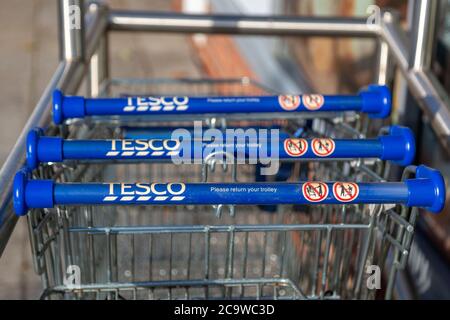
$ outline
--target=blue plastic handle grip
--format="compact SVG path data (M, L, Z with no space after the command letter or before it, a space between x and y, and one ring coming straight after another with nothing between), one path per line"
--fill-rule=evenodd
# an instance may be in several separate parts
M376 158L392 161L402 165L409 165L413 160L415 153L415 145L414 136L409 128L397 126L390 126L387 135L381 136L376 139L303 139L289 138L283 135L278 139L247 141L243 135L241 140L237 139L230 145L226 139L223 140L224 144L218 144L197 140L161 139L163 138L143 139L85 140L64 140L58 137L48 137L42 136L42 130L36 128L30 132L27 139L27 164L30 169L34 169L42 162L60 162L67 160L156 160L164 161L176 158L190 161L206 159L211 154L226 154L235 158L249 160L275 159L286 160L313 159L333 159ZM270 133L267 137L271 137Z
M438 213L443 209L445 198L445 185L442 175L436 170L420 165L416 170L416 177L402 182L368 183L336 182L263 183L194 183L190 184L178 183L150 183L146 182L133 184L123 183L55 183L51 180L28 180L26 170L19 171L16 175L14 182L14 207L17 215L25 215L30 208L51 208L57 205L203 205L211 204L262 205L291 204L343 204L348 203L363 204L402 204L407 206L424 207L433 212Z
M136 116L170 114L174 115L181 114L216 114L249 113L296 112L333 112L354 111L366 113L372 117L383 118L389 116L391 109L391 97L389 89L385 86L371 85L366 90L360 91L358 95L351 96L337 95L295 95L273 96L259 96L251 97L247 96L203 97L140 97L118 98L86 98L79 96L64 96L61 91L56 90L53 95L53 119L56 124L62 124L65 119L78 118L83 118L87 116L121 116L132 115Z

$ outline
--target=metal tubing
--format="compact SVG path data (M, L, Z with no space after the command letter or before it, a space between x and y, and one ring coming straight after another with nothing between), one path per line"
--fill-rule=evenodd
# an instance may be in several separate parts
M50 110L49 106L54 88L66 78L69 73L67 69L71 69L65 62L61 62L58 66L50 82L44 91L33 112L23 129L16 143L12 149L0 172L0 190L2 190L0 197L0 216L1 220L0 235L0 255L1 255L14 228L17 219L11 208L12 182L15 172L23 166L25 159L26 137L29 130L37 125L47 126L50 121Z
M412 39L409 65L411 69L416 70L429 69L431 65L435 35L438 1L432 0L416 0L414 3L414 14L411 33Z
M425 70L420 69L410 68L410 64L407 41L394 16L387 12L382 21L382 38L388 43L392 53L401 71L408 82L408 86L412 94L418 102L420 107L428 117L436 135L447 153L450 154L450 106L447 95L433 75ZM422 54L422 58L415 59L415 61L427 61Z
M205 15L162 13L135 11L120 11L116 10L109 13L109 26L111 30L134 31L172 32L181 33L211 33L257 35L286 35L331 36L360 37L376 37L380 26L367 24L366 18L351 18L329 17L324 18L272 16L212 15Z
M60 46L60 60L71 61L82 60L84 56L84 20L84 16L83 12L84 0L59 0L58 3L59 33Z
M108 35L106 33L108 22L107 18L108 10L107 6L99 4L91 4L88 11L85 19L86 33L85 58L85 62L88 63L97 50L101 50L100 49L102 39Z
M405 33L401 30L399 22L398 15L391 12L385 12L381 21L381 35L382 39L388 43L390 49L392 54L401 70L403 71L408 69L409 62L408 59L408 40L405 35Z
M380 37L377 48L378 50L378 72L376 76L376 83L380 85L385 85L389 84L393 77L392 64L391 50L388 43ZM390 19L392 13L383 10L381 17L383 19Z
M435 133L448 155L450 155L450 110L448 99L444 100L445 92L440 87L440 85L434 75L426 71L418 70L411 70L408 74L407 78L412 94L417 100L420 107L428 118Z
M104 35L100 40L98 48L95 52L91 58L89 67L88 82L88 96L93 97L98 97L100 93L102 84L108 77L108 63L107 52L108 48L107 39L107 35Z
M102 84L109 76L108 48L108 35L105 31L107 22L106 19L99 19L103 23L98 28L93 28L101 31L101 35L99 38L98 45L89 62L88 87L88 96L93 97L97 97L100 93ZM106 14L107 8L105 5L95 3L89 5L88 9L90 12L99 11L103 14Z
M376 76L376 83L380 85L387 85L389 82L391 77L390 60L390 56L389 45L384 41L380 41L378 45L378 72Z

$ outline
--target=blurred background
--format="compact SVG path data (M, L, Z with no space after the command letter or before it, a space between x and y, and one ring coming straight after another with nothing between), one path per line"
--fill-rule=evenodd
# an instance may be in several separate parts
M379 80L378 65L380 48L370 39L295 37L252 37L195 34L191 35L132 33L122 32L110 35L111 77L151 77L250 77L279 92L294 93L304 92L337 93L357 92L360 87ZM58 63L57 4L55 0L0 0L0 95L3 101L0 122L0 163L5 160ZM255 15L298 15L367 16L369 6L375 5L381 8L392 8L397 11L404 27L409 23L408 0L231 0L227 1L211 0L111 0L106 1L112 8L200 13L210 12ZM440 216L423 213L419 222L407 269L402 275L405 297L416 298L450 298L450 214L448 206ZM33 273L26 223L21 218L0 261L0 299L33 299L40 296L40 279ZM416 133L418 148L416 161L439 169L449 179L450 163L429 125L412 98L403 79L387 65L384 75L387 84L395 80L394 101L398 123L409 125ZM446 91L450 93L450 1L440 0L440 12L433 49L432 70Z

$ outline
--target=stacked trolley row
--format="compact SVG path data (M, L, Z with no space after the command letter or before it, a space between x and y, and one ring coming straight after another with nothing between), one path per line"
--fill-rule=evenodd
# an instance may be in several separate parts
M303 299L374 298L376 290L367 283L375 265L381 269L384 297L391 298L397 271L405 265L414 230L418 206L438 213L444 205L445 187L440 173L424 166L406 168L401 182L386 182L391 162L404 166L409 165L414 157L414 139L408 128L387 125L377 118L386 118L390 112L390 96L386 87L372 86L353 96L291 95L277 96L255 83L223 80L207 81L194 80L162 81L149 80L126 83L127 89L121 88L125 83L112 84L108 89L117 98L88 99L81 97L67 97L57 90L54 95L54 123L64 125L52 128L46 135L40 128L29 133L27 147L28 167L16 175L14 197L16 212L21 215L28 213L35 267L43 280L45 298L116 299L212 299L229 298L252 299ZM67 271L80 275L68 280ZM273 164L278 170L270 171Z

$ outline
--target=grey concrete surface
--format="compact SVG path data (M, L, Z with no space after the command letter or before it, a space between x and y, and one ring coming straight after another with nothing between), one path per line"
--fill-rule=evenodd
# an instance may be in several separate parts
M10 151L28 117L57 64L58 49L57 44L56 1L46 0L18 0L14 1L0 0L0 96L2 100L0 122L0 162L3 163ZM29 299L39 297L40 285L40 279L34 272L32 267L31 254L25 218L18 221L18 223L6 250L0 260L0 299Z
M50 78L58 62L56 0L0 0L0 96L2 100L0 123L0 163L4 162L35 104ZM157 34L142 34L121 33L110 36L111 72L113 76L132 77L174 77L199 75L195 60L191 59L191 53L185 36ZM40 279L34 272L32 266L31 253L27 231L26 218L21 218L0 261L0 299L37 299L41 291ZM171 1L123 0L108 1L113 8L171 10Z

